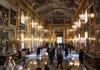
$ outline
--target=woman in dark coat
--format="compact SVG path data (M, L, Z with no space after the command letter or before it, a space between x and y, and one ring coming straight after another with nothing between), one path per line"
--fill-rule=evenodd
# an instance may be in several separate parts
M57 56L57 67L55 68L58 68L60 63L61 66L61 70L63 67L62 63L63 57L63 56L60 51L59 53L58 51Z
M53 61L55 53L55 49L53 48L51 48L49 54L50 63L53 64Z
M38 47L37 50L37 56L40 55L40 47Z
M79 55L79 59L80 63L84 64L83 63L84 57L84 53L83 49L80 49Z
M69 56L68 55L68 49L69 48L65 47L65 57Z

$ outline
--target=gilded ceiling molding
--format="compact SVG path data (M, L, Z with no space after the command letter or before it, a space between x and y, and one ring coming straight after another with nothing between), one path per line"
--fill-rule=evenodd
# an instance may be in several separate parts
M71 28L71 25L69 24L47 24L47 28L51 28L58 27L69 28Z
M87 0L82 0L78 8L78 9L75 14L73 20L72 18L72 23L76 21L78 17L78 16L82 10L85 5L85 4Z

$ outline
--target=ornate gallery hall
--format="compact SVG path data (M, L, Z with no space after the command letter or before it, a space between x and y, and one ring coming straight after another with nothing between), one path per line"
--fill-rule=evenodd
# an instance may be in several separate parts
M0 0L0 70L100 70L100 0Z

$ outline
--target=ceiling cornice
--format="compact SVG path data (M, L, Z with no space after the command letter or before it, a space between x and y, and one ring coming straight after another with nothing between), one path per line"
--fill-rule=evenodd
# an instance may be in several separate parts
M47 28L50 28L59 27L62 28L60 27L65 28L71 28L71 24L47 24Z

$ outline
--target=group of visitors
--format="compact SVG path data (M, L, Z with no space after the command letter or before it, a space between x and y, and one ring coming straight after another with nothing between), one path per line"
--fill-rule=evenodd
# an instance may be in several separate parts
M63 67L62 63L63 61L63 52L62 54L63 50L65 53L65 57L67 57L69 53L69 50L71 53L71 49L74 49L74 47L66 43L64 45L63 43L61 44L55 43L54 45L49 43L46 43L45 48L47 48L47 51L49 59L50 64L53 64L53 61L55 57L57 60L57 64L56 68L60 67L58 66L61 65L61 70ZM38 47L37 50L36 54L37 52L37 57L40 53L41 47Z

